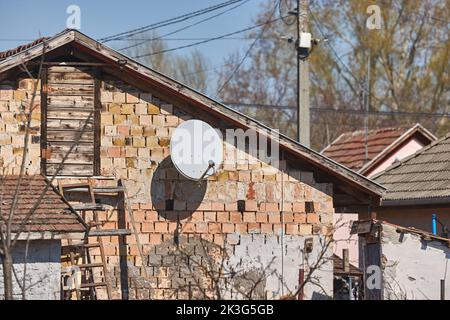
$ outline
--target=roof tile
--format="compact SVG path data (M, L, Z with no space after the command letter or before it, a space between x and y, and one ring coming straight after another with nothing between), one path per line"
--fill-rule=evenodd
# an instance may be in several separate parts
M17 205L14 211L13 222L13 232L17 231L21 223L37 203L39 204L36 208L30 218L26 225L26 230L31 231L46 231L58 233L75 232L84 232L86 229L80 218L66 201L57 192L50 184L45 193L44 197L40 203L39 199L49 182L41 175L29 175L23 176L18 191L18 200ZM0 182L0 195L2 199L0 203L1 214L6 215L9 213L15 193L15 189L19 181L19 176L15 175L2 176Z

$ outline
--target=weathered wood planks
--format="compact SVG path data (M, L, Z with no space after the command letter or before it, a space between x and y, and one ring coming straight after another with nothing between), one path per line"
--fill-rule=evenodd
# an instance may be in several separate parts
M93 77L91 67L57 66L49 66L47 70L46 83L47 94L45 119L46 125L45 139L46 149L45 166L47 175L52 175L87 176L94 176L95 148L95 138L96 132L95 121L96 86L97 80Z

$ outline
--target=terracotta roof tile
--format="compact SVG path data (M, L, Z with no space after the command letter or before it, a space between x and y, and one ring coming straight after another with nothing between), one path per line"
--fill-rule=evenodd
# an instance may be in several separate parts
M364 131L358 131L343 134L328 147L323 152L323 154L341 164L342 164L355 171L361 170L365 163L370 161L389 146L408 130L405 128L382 128L384 129L373 130L369 131L368 140L368 158L365 162L365 135Z
M79 217L71 207L51 185L47 190L44 197L32 215L30 220L26 223L26 231L48 231L56 233L77 232L83 232L86 230L84 225ZM13 231L17 231L20 224L34 206L39 200L42 193L49 182L41 175L30 175L23 177L20 185L18 194L19 196L17 205L14 211L13 222ZM6 216L11 208L12 202L19 176L6 175L0 178L0 207L2 216Z
M0 60L5 59L10 56L14 55L20 52L30 48L36 45L41 43L46 40L50 38L46 37L42 37L37 39L32 42L16 47L16 48L1 52L0 53Z

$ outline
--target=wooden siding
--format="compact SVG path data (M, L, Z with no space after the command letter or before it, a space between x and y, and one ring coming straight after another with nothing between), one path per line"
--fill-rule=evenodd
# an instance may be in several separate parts
M46 128L44 143L46 147L45 172L48 176L57 172L62 162L63 163L57 175L72 176L90 176L95 175L94 169L95 155L95 143L94 139L96 128L94 124L95 112L95 103L96 81L87 67L57 66L47 68L47 91L46 114L45 118Z

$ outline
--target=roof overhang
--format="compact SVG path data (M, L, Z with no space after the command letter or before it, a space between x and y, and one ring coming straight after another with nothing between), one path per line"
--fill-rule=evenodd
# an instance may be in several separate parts
M424 205L422 206L431 205L450 205L450 197L441 197L437 198L427 198L405 199L382 199L381 204L382 207L391 207L412 206L419 206Z

